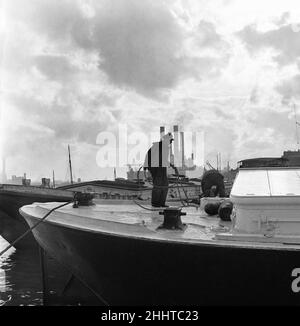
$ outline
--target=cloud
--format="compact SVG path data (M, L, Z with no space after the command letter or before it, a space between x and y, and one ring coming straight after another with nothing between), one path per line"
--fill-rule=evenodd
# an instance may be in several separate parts
M217 33L216 28L216 27L212 22L204 21L206 20L201 20L197 28L197 39L198 43L201 48L209 48L222 49L220 48L228 47L228 45L223 39L221 35Z
M75 51L82 49L88 52L95 51L98 55L98 66L101 71L105 72L110 82L121 88L129 88L147 96L158 96L158 93L176 86L186 67L185 57L180 54L184 40L184 32L178 24L168 8L161 4L156 4L151 1L124 0L116 1L90 1L90 7L93 14L89 16L80 5L80 1L61 0L57 1L32 0L24 13L18 13L17 17L21 17L25 23L31 25L33 30L50 41L50 48L54 46L59 50L71 50ZM59 56L44 56L35 57L35 63L41 71L51 78L56 79L64 76L64 72L71 73L71 68L65 57Z
M282 104L286 104L293 98L299 98L300 86L300 79L299 74L294 75L296 71L299 70L300 50L300 44L299 40L300 34L293 29L293 25L288 22L290 16L288 12L284 12L281 17L280 20L276 22L278 28L270 30L265 32L259 31L255 25L249 25L237 34L245 43L249 51L255 54L259 51L264 51L267 49L272 49L272 59L278 64L278 68L286 68L284 77L278 76L278 82L274 84L274 88L282 97ZM257 89L255 89L252 95L252 100L254 104L257 100ZM293 67L288 70L289 65Z
M42 72L55 79L63 77L58 75L60 68L71 71L67 65L65 54L82 50L88 53L98 53L98 64L99 70L107 75L109 82L118 87L135 91L147 97L162 99L164 94L177 86L179 82L187 78L201 78L217 75L228 62L228 52L226 48L227 44L217 32L213 23L202 20L191 33L181 25L165 2L159 3L148 0L91 1L84 3L80 1L63 0L57 1L31 0L24 10L16 9L13 5L11 15L31 27L33 33L38 34L52 51L64 52L64 56L57 54L49 56L43 53L35 63ZM192 53L188 43L193 43L197 50L197 54ZM47 70L47 61L51 67L50 59L54 67L54 71Z
M109 101L106 95L100 96L93 104L89 102L86 110L83 104L87 104L86 99L82 102L81 98L75 97L71 94L64 94L49 103L45 103L34 97L20 96L14 96L10 98L10 103L21 112L23 119L28 119L33 123L45 129L52 131L57 141L73 141L84 142L88 144L94 144L98 133L101 131L106 130L109 124L114 124L117 118L107 110L106 102ZM107 103L113 104L112 101ZM66 103L62 102L66 99Z
M184 60L179 53L183 44L183 33L169 11L163 7L148 1L144 2L131 0L129 3L123 1L119 2L114 2L110 5L107 5L106 10L99 12L95 18L96 22L93 34L93 46L100 52L100 59L99 68L106 72L111 82L121 87L131 87L146 95L154 93L157 91L172 88L176 85L183 71L184 65Z
M289 116L289 112L285 110L281 111L274 109L268 109L256 107L255 112L248 113L248 121L252 127L258 130L268 129L272 132L274 139L280 135L289 137L291 128L293 126L293 122Z
M54 0L50 1L46 0L31 0L24 2L17 0L10 0L8 6L8 13L17 21L23 22L27 25L28 24L39 33L45 35L50 40L55 40L58 42L62 41L64 42L69 38L76 26L81 26L82 30L84 30L84 15L79 6L79 1L75 0Z
M276 87L277 91L283 96L283 101L285 102L289 102L292 98L297 99L299 99L300 97L300 74L297 74L291 78L283 81Z
M290 16L291 16L289 12L284 12L279 19L275 19L275 24L278 26L283 26L287 24L288 24L288 22L290 18Z
M280 66L291 64L295 64L296 60L300 57L300 47L299 36L300 34L295 32L292 25L288 24L272 30L264 32L260 32L255 25L249 25L239 32L238 35L245 43L250 52L255 52L262 49L271 48L278 52L276 53L273 58Z
M101 131L115 131L119 123L127 123L129 132L142 131L146 133L158 130L159 125L180 124L185 130L206 131L206 152L213 162L217 151L223 153L223 157L231 157L234 162L258 148L264 153L263 143L270 147L270 151L285 145L291 138L285 130L289 130L289 117L282 114L265 113L264 105L272 107L272 85L284 75L285 80L277 86L285 97L298 96L298 77L288 80L289 73L279 76L279 69L271 64L270 56L251 57L233 33L245 27L237 36L243 40L252 53L271 48L275 59L281 65L299 60L298 34L288 29L289 15L282 15L276 29L262 32L253 25L243 26L251 21L254 14L248 19L248 8L240 10L245 4L236 6L235 1L214 1L209 5L199 1L194 2L166 0L158 1L142 0L9 0L8 5L8 38L6 53L4 89L7 96L4 105L11 117L6 126L5 143L12 171L22 166L29 172L31 168L37 174L51 167L59 170L59 163L66 153L66 144L71 143L78 155L77 166L85 177L95 178L95 168L96 135ZM276 138L276 128L280 137L273 146L268 144ZM255 80L257 71L264 74L260 80ZM273 27L275 19L266 13ZM239 21L229 22L228 18L234 16ZM247 142L254 144L252 149L247 149Z
M69 62L68 58L64 56L45 55L41 55L33 58L34 64L38 70L51 80L67 82L67 81L72 79L77 72L77 68Z
M186 48L186 41L190 36L178 22L166 6L150 1L144 1L133 0L129 1L121 1L106 4L105 10L97 11L94 18L95 22L91 38L93 46L100 54L99 68L106 72L111 82L118 86L132 88L146 96L154 96L173 88L183 79L193 77L197 78L200 73L206 75L211 73L220 64L212 55L191 55ZM221 36L216 33L213 24L202 21L193 35L196 39L201 31L202 41L197 40L199 48L217 48L222 43Z
M253 106L244 115L244 126L239 138L239 144L236 145L239 159L242 159L258 157L278 157L282 155L283 151L294 147L295 141L295 127L291 116L287 110L283 111L278 109L267 109L263 107Z
M258 100L258 90L256 86L252 91L251 94L250 98L250 102L254 104L257 104Z

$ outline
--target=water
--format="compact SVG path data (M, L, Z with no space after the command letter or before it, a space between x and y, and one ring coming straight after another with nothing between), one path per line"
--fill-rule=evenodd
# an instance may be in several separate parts
M44 304L44 300L40 258L38 249L24 250L16 250L12 248L0 258L0 306L39 306ZM46 256L45 264L47 272L47 280L48 285L47 294L45 298L48 305L102 305L91 292L86 289L80 282L73 278L71 283L67 282L71 279L72 274L61 266L55 260L48 256ZM8 244L0 235L0 251L4 249Z
M18 251L12 248L0 258L0 305L14 306L31 305L42 305L42 297L43 299L39 259L38 252L30 251ZM9 244L0 236L0 252Z

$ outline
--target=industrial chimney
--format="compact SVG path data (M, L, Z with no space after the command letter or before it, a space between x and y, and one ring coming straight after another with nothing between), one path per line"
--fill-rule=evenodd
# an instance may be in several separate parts
M165 134L165 128L166 127L162 126L160 128L160 134L161 140L162 138Z
M179 127L178 125L174 125L173 127L174 139L174 162L175 166L180 167L181 162L180 161L180 148L179 131Z
M181 155L182 167L186 166L185 165L185 154L184 139L184 132L181 132L180 134L181 138L180 136L181 144Z

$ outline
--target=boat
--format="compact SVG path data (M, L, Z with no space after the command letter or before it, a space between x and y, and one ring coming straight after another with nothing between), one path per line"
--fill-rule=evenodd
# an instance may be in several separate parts
M296 150L298 151L284 151L281 157L264 157L248 159L242 160L238 162L238 168L245 168L266 167L299 167L300 165L300 150Z
M300 255L300 168L265 168L240 169L234 182L230 197L235 206L230 222L221 221L217 216L209 217L198 207L182 207L176 206L158 210L153 210L149 207L126 201L96 200L95 205L78 207L71 204L56 210L33 230L33 235L42 248L64 266L77 278L95 293L100 300L110 306L123 305L300 305L300 267L298 263ZM31 228L59 203L36 203L21 208L20 212Z
M52 201L61 202L70 201L74 196L73 192L48 188L44 188L33 186L12 185L8 184L0 184L0 234L4 239L10 243L14 242L14 241L28 230L28 226L19 213L19 208L25 205L31 204L34 202L47 202ZM15 244L16 249L21 248L29 248L36 247L36 242L32 234L28 234L27 236Z
M96 180L59 186L57 189L64 190L69 190L75 192L79 191L82 192L88 192L93 193L95 198L104 199L129 199L140 198L144 200L151 200L152 185L150 182L134 181L118 178L115 180ZM199 198L201 191L201 182L191 181L178 179L173 177L169 177L169 181L170 185L167 199L178 199L183 198L187 195L191 200Z
M93 180L85 182L73 182L73 175L70 146L68 146L68 153L70 176L70 182L65 185L59 186L55 188L50 188L50 179L42 178L42 182L41 186L31 186L31 180L26 178L26 173L22 179L22 185L0 184L0 235L11 244L13 242L28 230L28 226L20 215L19 210L22 206L30 204L34 202L63 202L72 199L76 192L93 193L94 197L101 199L115 199L132 200L138 198L145 200L151 200L152 185L150 179L145 182L141 179L131 180L119 178L115 178L115 180ZM191 181L183 176L170 176L169 180L170 184L167 200L175 201L190 200L198 201L201 193L201 182L195 181ZM32 235L30 234L20 241L13 245L18 249L36 247L36 243ZM3 167L3 175L6 175L4 162ZM54 174L53 170L53 185L55 185ZM136 170L135 176L138 174Z
M112 181L108 180L96 180L70 184L54 188L45 187L44 185L40 187L28 185L16 185L4 184L0 185L0 235L7 241L11 243L28 230L27 224L19 214L19 210L22 206L37 202L63 202L71 200L76 192L93 193L94 197L101 199L115 199L132 200L138 198L145 200L150 200L151 196L152 186L127 180L117 180ZM168 200L175 200L186 199L187 195L189 200L195 200L199 198L200 194L200 184L193 182L187 182L180 181L180 184L173 182L170 186L168 196ZM28 235L23 240L18 242L15 246L17 248L28 248L36 245L32 235Z

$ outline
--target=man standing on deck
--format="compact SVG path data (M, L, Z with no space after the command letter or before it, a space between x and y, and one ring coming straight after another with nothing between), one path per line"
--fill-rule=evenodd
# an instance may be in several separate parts
M153 180L153 185L151 202L153 207L166 207L165 204L168 192L168 186L169 184L168 179L167 170L170 165L169 156L170 158L170 146L173 140L174 140L172 134L168 133L162 137L161 141L153 143L153 144L146 154L144 165L144 169L149 169Z

